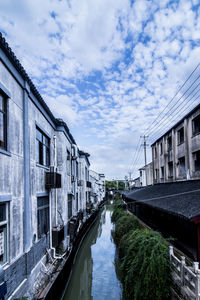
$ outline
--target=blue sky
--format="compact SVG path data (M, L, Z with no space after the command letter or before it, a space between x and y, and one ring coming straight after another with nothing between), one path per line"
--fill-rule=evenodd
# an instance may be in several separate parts
M87 151L91 154L92 169L106 174L107 178L123 178L130 169L139 138L169 101L178 88L197 64L200 56L200 5L198 0L183 0L179 1L155 0L150 1L144 0L47 0L43 1L37 0L0 0L0 28L10 45L45 100L56 117L62 117L67 123L80 149ZM138 176L137 169L144 164L142 149L134 167L134 176ZM148 151L148 162L151 158L151 151L149 146ZM149 145L153 141L149 136Z

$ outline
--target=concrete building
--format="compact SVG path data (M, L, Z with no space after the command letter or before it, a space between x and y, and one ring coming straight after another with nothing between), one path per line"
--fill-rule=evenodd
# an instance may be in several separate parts
M152 162L143 167L139 169L140 175L140 185L143 186L152 185L153 183L153 169Z
M168 182L175 181L193 179L200 179L200 105L198 105L174 126L162 136L158 139L152 144L153 169L154 183Z
M61 248L63 252L69 247L72 239L70 228L75 219L77 220L82 212L86 215L86 204L89 199L90 188L89 183L89 154L79 151L78 147L65 122L61 119L56 119L37 90L1 34L0 35L0 167L0 264L3 270L0 285L0 294L4 294L5 300L25 294L31 298L36 294L40 281L40 276L48 257L58 258L57 250Z
M96 207L99 203L103 201L105 196L105 176L104 174L100 174L92 170L89 171L91 185L90 200L94 207Z

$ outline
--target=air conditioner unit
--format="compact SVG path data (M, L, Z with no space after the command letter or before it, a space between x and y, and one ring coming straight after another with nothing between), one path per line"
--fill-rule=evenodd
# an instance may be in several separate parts
M76 179L74 175L71 176L71 181L74 182L76 181Z
M46 189L57 188L61 188L61 174L59 174L53 170L56 170L50 168L50 172L46 172L45 185ZM51 170L53 171L52 173Z
M64 238L64 227L60 227L62 228L52 228L52 246L55 248L61 243Z

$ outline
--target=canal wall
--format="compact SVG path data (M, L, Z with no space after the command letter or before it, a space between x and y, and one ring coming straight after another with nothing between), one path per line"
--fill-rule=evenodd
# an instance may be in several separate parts
M63 259L55 273L51 280L46 287L37 298L39 300L49 300L62 299L62 298L64 294L71 275L72 269L76 256L77 253L81 245L83 240L93 224L96 220L104 204L103 201L99 206L97 210L93 212L87 220L83 224L76 236L75 240L73 242L71 249L67 255L67 257Z

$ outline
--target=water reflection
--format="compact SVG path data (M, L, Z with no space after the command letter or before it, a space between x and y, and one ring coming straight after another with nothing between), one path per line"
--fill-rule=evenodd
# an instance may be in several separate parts
M64 298L64 300L101 300L109 298L110 299L121 300L121 290L120 283L116 276L114 264L115 252L115 246L112 241L111 234L112 227L111 218L111 208L107 206L85 239L79 251L73 270L72 276Z

